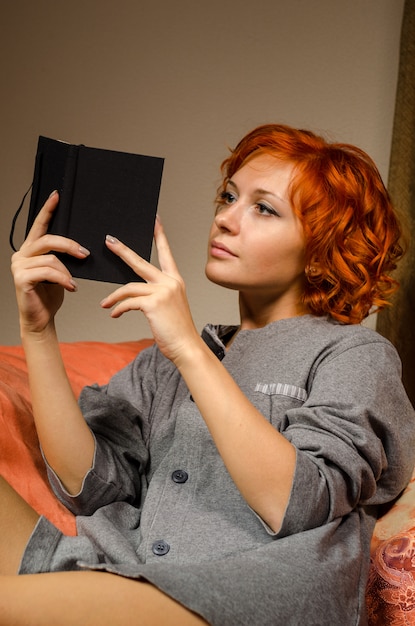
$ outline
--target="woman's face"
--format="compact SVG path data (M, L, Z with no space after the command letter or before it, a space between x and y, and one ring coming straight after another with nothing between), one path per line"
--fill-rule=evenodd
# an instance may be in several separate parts
M245 297L255 296L256 301L280 305L288 312L283 315L297 315L302 307L301 298L303 292L305 263L305 242L301 223L293 211L288 200L288 188L292 177L293 165L280 161L269 155L263 154L253 158L239 169L231 178L221 198L210 233L206 275L213 282L238 291Z

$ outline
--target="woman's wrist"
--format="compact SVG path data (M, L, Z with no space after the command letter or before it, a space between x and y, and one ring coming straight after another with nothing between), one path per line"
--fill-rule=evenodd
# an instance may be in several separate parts
M35 330L29 327L24 323L20 323L20 337L23 345L29 342L33 342L40 343L57 340L56 328L54 322L52 321L43 328L38 330Z
M198 334L193 341L189 341L186 346L183 346L179 353L173 360L173 361L177 368L184 377L186 372L192 372L196 370L204 363L206 358L209 358L212 354L210 350L203 340Z

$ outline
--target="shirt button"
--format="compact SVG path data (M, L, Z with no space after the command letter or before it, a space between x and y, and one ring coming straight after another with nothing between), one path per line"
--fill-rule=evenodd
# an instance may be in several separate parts
M182 470L175 470L172 474L172 479L175 483L179 483L180 484L185 483L188 479L188 474L186 471Z
M166 542L164 540L161 540L154 542L152 546L152 551L155 555L160 556L166 555L169 551L170 549L170 545Z

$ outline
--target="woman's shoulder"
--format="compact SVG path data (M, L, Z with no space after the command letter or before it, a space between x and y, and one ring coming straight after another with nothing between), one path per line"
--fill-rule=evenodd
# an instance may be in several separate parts
M314 356L314 369L325 365L331 367L341 362L343 370L356 368L358 370L370 368L374 375L394 372L394 375L401 376L401 363L399 355L396 349L390 341L372 328L361 324L342 324L328 318L310 316L303 326L303 342L305 352L309 352L310 356Z
M310 316L310 331L320 336L325 337L329 340L351 345L380 344L394 349L390 341L373 328L362 324L346 324L338 322L328 317L320 317Z
M308 314L302 316L287 318L272 322L261 328L250 331L242 331L238 334L248 340L279 341L286 341L293 342L297 340L302 344L306 342L325 344L333 342L338 343L362 344L377 343L392 346L389 341L372 328L359 324L347 324L341 323L327 316L317 316Z
M378 350L396 356L397 353L392 343L373 328L360 324L346 324L338 322L329 317L306 316L310 319L304 321L303 332L305 335L307 329L308 340L317 343L325 350L332 352L342 352L354 348Z
M342 324L328 317L321 317L310 315L304 315L275 321L259 329L243 331L239 332L232 347L245 351L249 350L253 358L260 352L264 358L268 355L284 355L284 358L318 361L326 360L350 351L350 357L358 358L358 355L369 351L374 359L377 355L386 361L400 361L396 351L389 341L373 329L359 324Z
M357 324L350 324L339 322L328 316L321 316L307 315L302 317L306 324L315 332L319 331L323 334L328 334L335 336L349 338L355 338L360 341L375 342L379 341L388 343L388 340L384 337L372 327L363 323Z

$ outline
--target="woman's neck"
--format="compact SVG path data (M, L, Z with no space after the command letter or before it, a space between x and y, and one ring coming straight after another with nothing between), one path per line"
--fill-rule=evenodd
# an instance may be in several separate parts
M260 328L278 320L301 316L309 313L308 308L301 303L283 302L273 300L269 302L262 300L262 302L254 297L248 299L241 294L239 296L240 324L240 329L244 330Z

